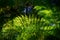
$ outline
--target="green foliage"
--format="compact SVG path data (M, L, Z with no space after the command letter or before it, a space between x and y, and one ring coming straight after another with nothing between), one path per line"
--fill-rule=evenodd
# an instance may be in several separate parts
M7 34L6 36L8 36L8 34L7 33L9 33L10 36L10 34L9 31L12 31L11 35L13 35L14 36L15 34L14 34L14 31L11 30L15 30L16 31L16 33L19 33L17 34L17 38L20 38L16 40L26 40L31 37L31 36L36 35L35 32L37 32L39 29L35 29L39 27L37 23L39 22L39 19L36 18L33 18L33 15L32 18L29 18L27 16L24 17L23 14L22 17L19 17L19 16L10 21L8 21L7 23L3 25L3 29L2 30L2 32ZM11 40L13 40L12 38ZM12 24L13 21L13 24ZM34 28L34 29L33 29ZM5 35L5 34L4 34ZM14 34L14 35L13 34ZM27 36L28 35L28 36Z
M34 5L34 8L33 9L35 9L34 12L32 12L33 14L30 15L29 13L29 16L26 15L24 14L24 15L15 16L14 13L18 14L19 11L21 13L20 11L23 9L25 3L26 3L26 1L28 1L28 0L6 0L4 1L4 0L1 0L0 3L1 6L0 6L0 15L1 17L0 17L0 26L1 26L0 29L2 31L0 32L0 40L45 40L45 39L48 40L48 35L50 37L49 35L51 35L57 38L58 37L60 39L60 32L59 31L60 31L60 15L59 14L60 14L60 12L58 11L59 8L56 7L52 7L52 10L51 7L49 7L49 6L51 6L51 5L49 5L49 3L48 3L49 1L47 0L42 1L42 0L29 0L29 2L32 2L33 5ZM14 10L12 11L12 10L10 10L12 8L12 9L17 6L19 6L20 7L21 6L20 10L19 8L16 10L17 12L13 12ZM9 17L7 18L4 17L4 15L2 15L6 13L6 14L10 12L10 13L12 16ZM52 39L53 37L51 37L51 40L54 40ZM3 28L1 29L1 27ZM38 15L38 18L37 18ZM6 3L4 4L4 3ZM8 11L10 11L8 12ZM34 12L36 12L34 13ZM47 37L47 39L46 38ZM49 5L49 6L48 6ZM47 7L48 6L48 7ZM18 10L18 11L17 10ZM36 14L35 14L36 13ZM5 15L6 16L6 15ZM8 16L8 15L7 15ZM35 16L36 16L36 17ZM7 19L7 20L6 20ZM8 21L7 21L8 20Z
M26 16L21 15L21 17L19 16L11 20L4 24L2 29L2 33L4 37L3 38L8 39L6 40L15 40L15 39L17 40L26 40L31 39L32 40L33 38L34 36L35 40L39 38L35 38L38 37L37 35L41 35L42 32L42 34L46 35L46 33L53 35L53 33L54 35L53 30L57 28L54 28L57 26L48 26L50 23L51 22L43 18L40 20L38 17L38 19L32 15L32 18L30 15L29 17L25 15ZM13 39L13 37L16 38L14 39ZM41 30L42 30L42 31L41 32ZM49 32L48 33L48 31L49 31ZM43 33L43 32L44 32L45 33ZM39 33L40 34L38 34L38 33ZM7 37L8 37L9 38L7 38ZM32 36L32 39L31 38ZM11 38L11 39L10 39L10 38Z

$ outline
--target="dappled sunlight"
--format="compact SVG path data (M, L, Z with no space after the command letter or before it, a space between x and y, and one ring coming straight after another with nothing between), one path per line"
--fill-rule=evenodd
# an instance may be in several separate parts
M44 6L35 6L34 9L39 10L47 8Z
M21 15L22 16L19 16L9 21L3 25L2 32L4 33L5 32L9 32L6 30L12 30L12 29L20 33L21 33L21 35L17 34L16 40L21 40L21 39L26 40L30 38L32 37L30 36L36 35L37 36L36 32L43 30L42 34L43 32L46 33L46 32L44 31L50 31L48 32L47 33L52 34L51 31L52 33L52 29L53 31L56 27L52 25L51 26L47 26L50 25L50 21L46 19L42 18L41 21L38 17L38 20L35 16L34 18L32 14L32 18L31 16L29 17L28 18L25 14L25 16ZM28 37L27 35L28 33ZM12 22L13 22L13 23L12 24ZM41 23L42 23L43 24L41 24ZM42 28L41 26L42 25ZM45 26L44 27L44 25L45 25ZM7 35L6 34L6 36L7 36ZM20 39L18 39L18 38L19 38Z
M55 29L57 27L53 26L43 26L45 27L41 27L40 29L46 31L51 31Z
M38 15L43 18L49 18L48 21L52 16L53 12L52 9L48 8L44 6L36 6L33 8L37 11L37 15Z
M0 2L0 40L60 40L60 31L59 33L60 29L60 8L53 3L52 4L52 0L4 0L6 1L2 0ZM57 2L55 1L53 0L53 2Z
M51 16L52 12L51 10L42 10L37 13L39 14L44 14L48 16Z
M44 7L39 7L38 5L37 7L34 8L38 8L36 9L38 12L37 13L39 16L42 16L42 18L40 19L40 17L37 18L37 17L36 18L34 14L28 16L27 15L21 15L14 18L12 18L12 20L9 19L5 24L4 23L2 27L4 27L2 28L2 33L5 33L6 32L6 33L4 37L7 36L8 37L8 35L10 35L9 32L11 30L12 32L11 33L13 35L12 37L16 35L16 40L27 40L33 36L39 37L37 35L40 35L42 37L42 35L44 36L44 35L49 35L50 34L50 35L53 35L54 34L54 30L57 28L57 25L56 25L56 19L53 19L52 14L53 14L53 11L51 9L43 9ZM39 39L39 38L36 38L36 39ZM12 31L13 29L14 31ZM12 33L12 32L14 32L14 33ZM39 33L39 34L36 34ZM16 34L16 33L18 33ZM51 18L52 17L52 18ZM16 31L16 32L15 32ZM7 35L6 35L7 34ZM14 35L13 34L14 34Z
M2 32L5 33L3 32L8 32L8 30L12 30L12 29L20 33L20 30L21 32L22 30L21 35L20 37L22 37L17 40L19 40L23 38L23 40L25 40L31 37L32 36L33 36L35 31L36 33L38 29L35 29L39 27L37 23L41 20L38 19L33 17L31 18L26 17L28 16L23 16L22 14L22 17L19 17L19 16L10 21L9 21L6 23L5 23L3 27L5 28L2 28ZM12 23L13 21L13 25ZM28 37L27 35L28 33ZM7 23L8 23L8 24L7 25ZM34 29L33 30L33 28L34 28ZM18 35L19 35L19 34L18 33ZM6 34L6 36L7 36L7 35ZM18 39L18 36L17 37ZM29 37L29 36L30 36L30 37Z

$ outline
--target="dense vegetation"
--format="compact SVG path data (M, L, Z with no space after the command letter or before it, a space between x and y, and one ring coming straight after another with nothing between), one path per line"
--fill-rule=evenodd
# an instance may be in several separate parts
M34 7L31 13L28 14L30 15L27 15L23 13L22 12L24 8L25 4L28 0L0 0L0 40L60 40L60 12L59 8L60 10L58 3L59 5L59 0L54 0L56 1L52 0L29 0L30 4L31 2Z

